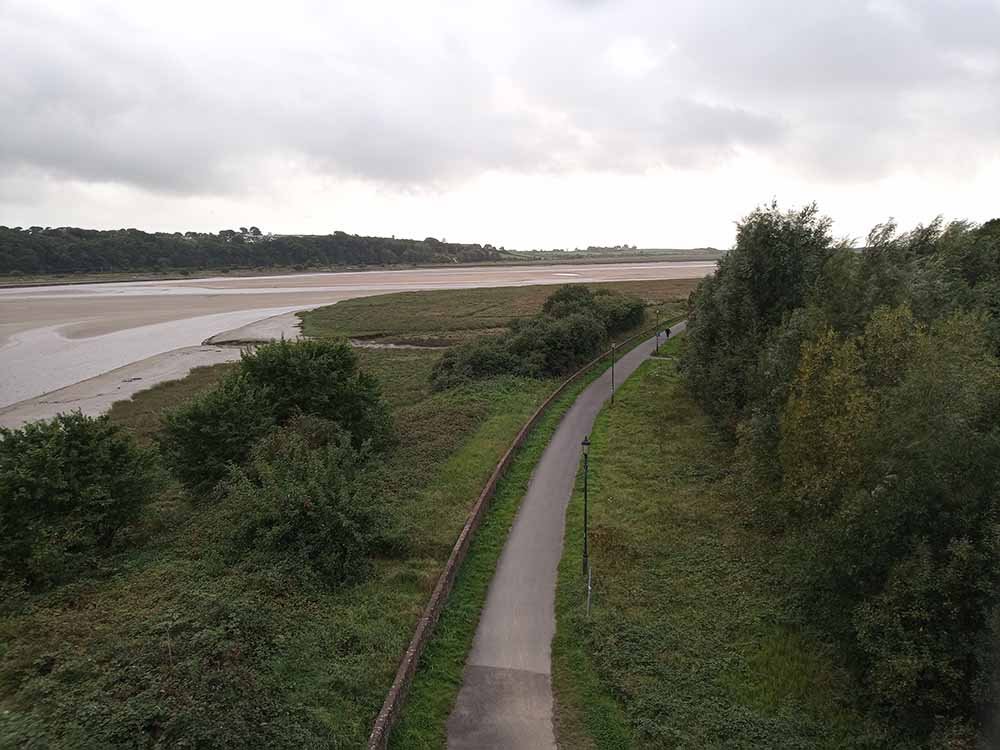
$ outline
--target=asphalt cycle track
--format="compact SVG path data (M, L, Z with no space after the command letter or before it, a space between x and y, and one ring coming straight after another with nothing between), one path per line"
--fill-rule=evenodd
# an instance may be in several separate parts
M555 630L554 602L558 566L562 553L566 509L572 493L581 455L581 441L589 434L599 412L611 394L610 369L583 390L562 420L535 468L496 569L463 675L463 684L446 728L448 750L555 750L551 680L551 643ZM621 357L615 364L615 386L620 386L655 350L655 339L651 338ZM685 322L671 325L671 337L683 331Z

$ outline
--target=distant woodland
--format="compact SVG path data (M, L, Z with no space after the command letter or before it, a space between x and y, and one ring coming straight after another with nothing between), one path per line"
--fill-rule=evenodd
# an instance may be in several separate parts
M422 264L492 261L501 259L504 253L490 245L446 243L433 238L421 240L357 236L338 231L330 235L267 235L255 227L209 233L149 233L134 229L101 231L76 228L10 227L0 226L0 275L178 271L197 269L244 269L282 267L303 268L336 266Z

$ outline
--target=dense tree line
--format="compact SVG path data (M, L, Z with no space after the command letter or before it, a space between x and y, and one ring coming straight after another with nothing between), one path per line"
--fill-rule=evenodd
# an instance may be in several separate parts
M772 205L755 211L739 224L736 245L692 295L683 370L690 389L735 445L739 494L745 500L748 519L775 536L776 568L784 572L796 591L795 612L805 626L824 629L863 676L873 702L892 720L943 747L973 747L984 718L996 715L1000 619L1000 219L981 224L935 222L901 234L892 223L875 227L861 251L832 240L829 223L813 206L787 213Z
M162 271L204 269L304 268L337 266L419 264L492 261L502 258L502 252L490 245L445 243L431 238L420 240L357 236L338 231L330 235L266 235L255 227L209 233L149 233L134 229L101 231L76 228L0 227L0 275Z
M644 318L645 306L641 299L604 289L593 291L584 285L565 285L553 293L544 303L542 312L530 318L514 321L509 330L500 335L483 336L449 350L436 364L432 373L432 386L439 390L474 380L506 375L514 375L537 378L564 375L596 356L609 337L638 326Z

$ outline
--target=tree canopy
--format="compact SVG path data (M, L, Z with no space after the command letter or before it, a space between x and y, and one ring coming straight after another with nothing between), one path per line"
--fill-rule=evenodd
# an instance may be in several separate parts
M223 230L217 233L147 233L137 229L93 230L68 227L52 228L33 227L27 228L0 226L0 274L33 274L119 272L141 272L204 269L244 269L282 267L306 268L335 266L421 264L492 261L502 258L502 253L491 245L447 243L432 239L420 240L359 236L337 231L329 235L264 235L258 227Z

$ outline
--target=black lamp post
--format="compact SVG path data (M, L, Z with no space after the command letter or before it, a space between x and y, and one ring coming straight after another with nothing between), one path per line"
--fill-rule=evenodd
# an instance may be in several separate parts
M655 349L655 353L658 354L659 345L660 325L660 312L658 308L656 311L656 320Z
M613 341L611 348L611 404L614 405L615 385L615 359L616 345Z
M589 449L590 443L588 434L582 442L584 465L584 506L583 529L583 554L582 565L583 575L586 577L589 567L588 530L588 489L589 467Z

